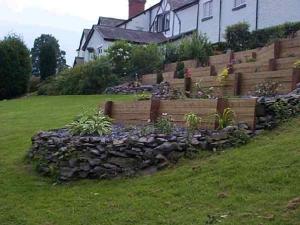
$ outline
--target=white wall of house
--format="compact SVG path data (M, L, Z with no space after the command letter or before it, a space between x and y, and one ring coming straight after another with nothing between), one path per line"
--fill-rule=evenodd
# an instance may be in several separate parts
M300 0L260 0L259 3L259 9L258 13L259 17L258 24L258 29L264 28L266 27L278 25L287 22L299 22L300 20Z
M174 18L174 35L177 35L181 33L185 33L189 31L194 30L197 28L197 20L198 8L198 4L196 4L182 10L176 12L176 14ZM181 20L181 24L180 26L180 22Z
M235 0L223 0L222 10L221 21L221 37L223 37L225 33L226 28L231 25L235 24L239 22L247 22L250 26L250 30L255 30L256 26L256 0L245 0L246 7L235 10ZM263 1L265 0L260 0Z
M85 51L84 52L84 62L88 62L92 60L94 60L95 56L97 57L98 56L105 55L106 53L105 51L114 43L109 41L104 40L99 32L95 30L88 43ZM88 50L88 48L92 48L94 49L94 53L90 53ZM101 53L99 53L99 48L103 49Z
M200 1L199 10L199 25L198 29L199 33L201 33L206 34L210 41L213 42L218 42L219 38L219 16L220 16L219 12L220 6L220 2L219 0L215 0L211 1L212 6L211 15L209 16L205 15L204 5L208 2L210 1L208 0L202 0Z
M143 31L149 31L150 15L150 11L145 11L147 12L143 13L136 17L132 18L133 19L126 23L126 29L138 30ZM124 25L123 27L125 27Z

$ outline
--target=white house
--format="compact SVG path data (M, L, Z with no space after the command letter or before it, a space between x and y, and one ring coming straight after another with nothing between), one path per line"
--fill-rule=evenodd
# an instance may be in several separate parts
M144 10L146 0L129 0L129 19L127 20L100 17L97 25L94 25L87 35L84 30L80 43L78 54L79 61L87 62L92 59L94 54L100 55L105 54L105 50L116 40L125 40L137 43L158 43L168 41L176 40L195 31L203 33L207 35L211 42L215 43L223 40L226 27L243 21L250 24L250 29L254 30L276 25L282 24L286 22L295 22L300 21L300 0L162 0L148 9ZM131 37L139 36L138 40Z

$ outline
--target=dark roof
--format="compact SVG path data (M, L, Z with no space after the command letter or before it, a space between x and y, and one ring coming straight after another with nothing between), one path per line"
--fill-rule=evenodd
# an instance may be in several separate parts
M80 40L79 48L76 50L79 51L80 49L80 48L82 45L83 38L87 39L89 33L91 29L84 29Z
M114 27L125 21L126 20L114 18L104 17L99 17L98 22L97 26L98 25L109 26Z
M170 5L172 10L177 10L184 7L194 3L198 2L198 0L169 0Z
M95 26L95 29L102 34L104 39L107 40L125 40L130 42L141 43L158 43L163 41L167 39L166 38L162 33L157 33L149 32L134 30L126 29L115 27L99 26Z

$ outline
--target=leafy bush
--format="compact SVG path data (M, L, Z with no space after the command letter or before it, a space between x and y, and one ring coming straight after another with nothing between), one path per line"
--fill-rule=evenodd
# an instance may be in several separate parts
M55 77L51 77L44 82L39 89L38 94L43 95L65 95L88 94L97 94L101 93L108 87L118 84L118 79L112 72L112 67L110 62L107 57L101 57L94 61L81 65L75 67L71 69L67 69L63 71Z
M177 62L175 74L174 78L181 79L183 79L185 74L185 64L182 62Z
M198 129L199 125L200 127L201 121L202 119L196 114L191 112L191 113L186 114L184 117L185 121L189 131L192 132L193 132Z
M217 118L218 125L218 129L223 129L230 125L232 125L234 123L235 115L234 111L232 109L228 108L226 108L223 113L219 113L215 114L216 120Z
M241 51L246 49L250 46L249 45L251 38L249 28L250 27L248 23L242 22L235 24L227 27L225 31L225 38L227 43L227 47L235 51Z
M142 75L152 73L154 73L162 69L163 63L163 55L161 50L158 46L154 44L150 44L145 46L135 45L132 50L132 54L131 61L132 69L131 73L134 75Z
M272 97L277 95L280 87L281 87L280 83L279 83L275 81L266 81L257 85L256 84L255 91L255 96L261 97L263 96L268 97Z
M30 55L29 51L21 39L17 36L8 36L2 41L0 41L0 100L10 98L16 97L25 94L28 90L29 82L31 71L31 62Z
M195 32L191 37L187 37L181 40L181 41L178 48L179 60L183 61L184 60L188 60L193 59L198 60L201 65L204 66L208 64L209 58L213 53L213 49L212 45L208 40L207 36L202 34L199 34Z
M79 116L74 120L71 124L67 125L67 127L73 135L103 135L108 134L111 132L112 126L112 120L108 117L104 115L102 111L99 111L93 114L85 113Z
M180 57L179 53L179 49L177 45L174 43L167 43L165 46L165 59L164 63L166 64L169 63L173 63L179 61L179 57Z
M114 73L121 77L130 75L131 71L131 61L133 45L125 41L116 41L112 46L108 48L107 53L108 58L109 58L112 63Z
M169 114L164 113L157 121L154 125L156 130L160 133L165 134L169 134L171 133L173 128L174 128L174 126L171 116L167 115Z
M285 38L289 36L293 36L299 29L300 31L300 22L289 22L281 25L266 28L257 30L252 32L251 35L252 42L250 48L253 48L262 47L269 43L273 42L278 39L283 38Z

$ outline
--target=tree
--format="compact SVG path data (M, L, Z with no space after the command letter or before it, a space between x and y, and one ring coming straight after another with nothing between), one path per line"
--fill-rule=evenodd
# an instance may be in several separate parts
M32 72L33 74L38 76L41 75L41 68L40 59L41 49L42 49L44 45L51 45L55 51L55 56L56 60L55 69L56 72L54 74L63 70L67 68L65 56L66 52L61 50L57 39L51 35L47 34L42 34L40 37L36 38L34 42L34 46L31 50L32 62L33 71ZM53 68L50 70L54 70ZM49 47L50 46L46 47L49 48ZM52 66L54 65L53 63Z
M40 74L42 80L44 80L48 77L56 74L57 62L56 55L56 51L54 47L54 46L49 43L47 43L43 45L40 50L39 60Z
M18 36L14 35L10 35L0 42L0 99L4 99L16 97L26 93L28 91L29 81L31 74L32 67L31 66L30 53L29 51L23 42Z

